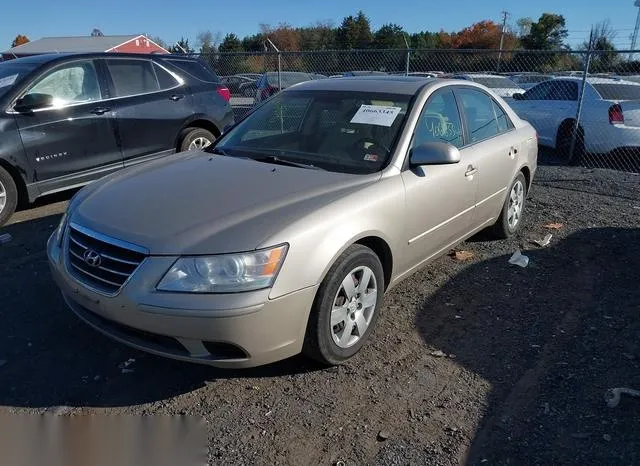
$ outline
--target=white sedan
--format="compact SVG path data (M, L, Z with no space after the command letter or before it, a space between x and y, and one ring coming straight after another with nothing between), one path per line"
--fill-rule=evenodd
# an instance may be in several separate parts
M640 83L616 79L591 77L586 80L582 110L579 123L576 155L584 152L602 154L614 152L640 149ZM573 77L564 77L542 82L521 95L515 96L510 105L520 117L530 122L538 132L539 144L556 149L561 154L567 154L570 146L572 133L575 121L582 82L581 78Z

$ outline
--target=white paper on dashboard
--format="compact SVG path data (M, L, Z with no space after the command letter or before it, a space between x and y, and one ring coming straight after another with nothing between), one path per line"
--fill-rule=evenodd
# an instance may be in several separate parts
M376 125L390 127L400 112L402 108L391 106L361 105L361 106L353 117L350 123Z
M0 78L0 88L12 85L16 80L18 76L18 74L14 74L14 75L7 76L3 78Z

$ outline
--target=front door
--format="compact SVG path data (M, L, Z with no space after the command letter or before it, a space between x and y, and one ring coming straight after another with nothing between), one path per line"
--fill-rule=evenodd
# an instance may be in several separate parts
M15 118L26 154L35 170L37 181L52 181L57 178L78 176L84 172L117 169L123 166L121 152L115 136L113 119L108 107L108 102L103 102L103 91L93 60L78 60L58 66L38 77L23 95L32 94L46 94L53 97L54 106L35 110L14 113Z
M402 176L406 192L406 241L407 247L406 262L402 268L407 270L418 265L464 237L471 230L478 180L470 161L464 155L458 164L424 166L403 171ZM427 142L443 142L459 147L463 147L463 135L461 121L454 93L450 88L434 92L427 102L416 126L412 143L412 148Z
M112 58L105 60L110 77L113 98L112 105L116 113L118 135L121 142L125 164L141 161L176 151L178 137L185 122L194 113L192 97L185 84L181 83L169 72L149 59L125 58Z

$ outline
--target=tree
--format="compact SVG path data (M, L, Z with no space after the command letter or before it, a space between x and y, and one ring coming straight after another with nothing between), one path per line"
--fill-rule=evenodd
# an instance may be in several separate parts
M524 17L517 20L518 36L521 37L527 36L530 33L533 22L533 20L529 17Z
M385 24L374 34L373 43L374 47L378 49L397 49L406 47L405 38L406 34L402 27L396 24Z
M20 34L16 36L11 45L12 48L21 45L28 43L29 41L28 37L25 35Z
M216 52L218 44L220 43L222 35L220 32L213 33L210 31L206 31L198 33L197 38L197 43L199 50L199 54L212 54Z
M336 30L330 20L326 22L317 22L313 25L308 27L298 29L300 40L300 48L303 50L330 50L336 48Z
M281 22L275 28L267 24L261 24L260 28L262 36L270 39L279 50L284 51L295 51L300 50L300 36L299 31L287 23Z
M158 36L150 36L146 35L147 38L148 36L150 40L166 50L169 50L169 46L168 45L163 39Z
M182 37L179 41L172 46L169 50L170 53L181 54L192 54L194 51L189 44L189 40Z
M99 29L98 28L94 28L91 33L90 36L93 37L102 37L104 36L103 32Z
M242 46L243 50L250 52L261 52L265 51L264 43L266 38L260 34L255 34L253 35L244 37L242 40Z
M370 22L363 11L359 11L356 17L350 16L344 18L342 23L337 32L337 41L339 48L346 49L363 49L369 47L371 44L373 39L373 35L371 31Z
M411 48L416 49L434 49L440 47L439 37L438 33L423 31L424 32L415 33L411 35L409 41Z
M454 48L473 49L499 49L502 30L501 26L489 20L485 20L473 24L454 35L452 40ZM517 43L517 39L513 33L505 30L504 38L503 49L514 49Z
M243 51L242 43L238 37L233 33L228 33L224 38L218 49L221 52L239 52Z
M596 52L592 57L590 72L596 72L613 71L619 60L619 56L615 51L615 47L612 42L616 37L616 32L612 27L608 19L596 24L592 29L590 36L590 41L585 41L582 46L583 49L590 49Z
M568 35L565 18L563 16L549 13L543 13L537 22L533 22L529 33L520 39L524 49L545 50L560 50L564 48L564 41Z

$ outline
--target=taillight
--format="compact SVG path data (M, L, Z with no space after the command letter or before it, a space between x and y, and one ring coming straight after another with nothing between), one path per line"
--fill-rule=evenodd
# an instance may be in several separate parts
M276 88L272 86L269 86L261 90L261 97L262 99L266 99L277 92L277 88Z
M229 102L231 97L231 95L229 89L224 87L221 87L216 89L217 94L221 96L225 101Z
M624 117L621 105L619 104L615 104L608 108L608 112L609 120L610 124L624 124Z

